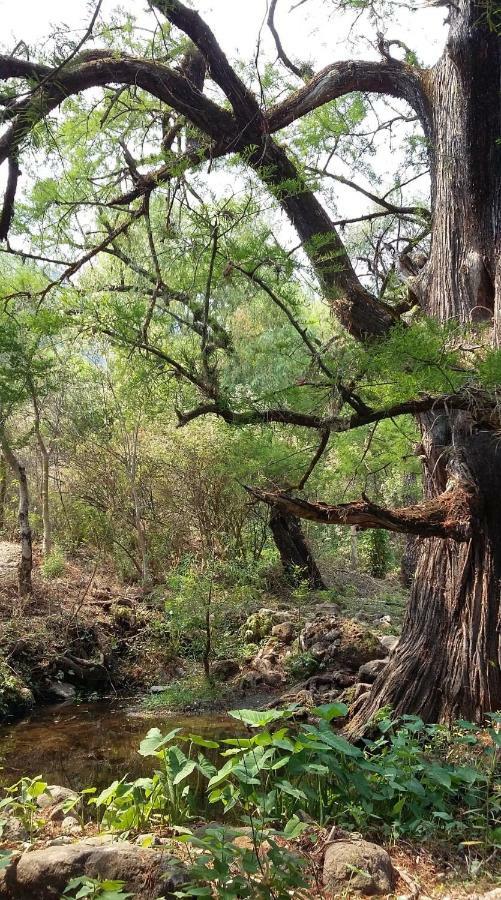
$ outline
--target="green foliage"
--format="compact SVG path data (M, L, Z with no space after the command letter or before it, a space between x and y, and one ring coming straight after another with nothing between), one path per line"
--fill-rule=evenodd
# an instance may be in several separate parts
M34 778L24 777L10 787L5 788L5 795L0 801L0 837L10 816L18 818L32 839L44 823L41 817L41 811L36 802L37 798L46 791L47 785L40 775Z
M121 881L97 878L96 879L85 876L73 878L67 885L63 893L63 898L72 898L72 900L83 900L83 898L99 898L99 900L125 900L134 896L129 892L124 892L122 889L125 883Z
M61 549L56 547L44 558L41 568L42 573L45 579L54 579L62 576L64 573L66 565L66 559L64 554Z
M284 667L287 673L289 680L296 681L300 681L309 677L318 671L320 666L319 661L310 651L289 654L284 661Z
M367 543L367 550L369 569L370 573L373 577L383 579L389 571L391 560L390 540L387 532L381 529L371 529L368 534Z
M146 698L143 702L144 707L148 709L162 709L181 710L196 709L206 705L221 703L229 692L225 685L220 683L210 683L199 671L171 681L164 691Z
M186 836L182 839L198 852L190 868L190 882L181 890L175 892L175 896L180 898L203 897L217 897L223 900L238 900L245 897L254 900L269 900L270 896L278 900L288 900L292 895L300 900L308 896L303 890L309 885L304 872L305 860L276 842L272 833L257 826L251 830L250 847L240 847L231 840L238 833L230 828L207 828L202 837ZM281 832L276 834L283 837Z
M425 725L417 716L405 716L395 723L381 715L375 725L379 734L355 747L332 729L331 720L347 714L346 706L338 703L316 708L319 724L284 725L294 714L294 709L258 711L238 710L231 714L254 731L250 736L211 741L193 735L182 737L176 729L164 737L158 729L151 729L141 747L141 754L154 757L161 763L153 777L132 783L116 782L92 802L104 810L103 821L109 827L125 830L144 827L151 819L185 824L196 812L198 799L207 790L209 803L220 807L232 820L272 830L305 812L315 821L390 839L440 840L461 842L482 852L501 844L501 836L497 824L501 810L501 799L495 785L501 742L495 721L480 734L478 727L462 721L450 730L444 726ZM211 754L210 760L200 750L209 746ZM224 763L217 767L216 750Z

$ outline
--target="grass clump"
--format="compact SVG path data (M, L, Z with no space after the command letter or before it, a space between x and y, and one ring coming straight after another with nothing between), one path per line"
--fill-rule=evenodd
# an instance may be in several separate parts
M66 558L62 550L55 548L44 558L41 567L42 574L45 579L50 580L61 577L64 573L66 566Z

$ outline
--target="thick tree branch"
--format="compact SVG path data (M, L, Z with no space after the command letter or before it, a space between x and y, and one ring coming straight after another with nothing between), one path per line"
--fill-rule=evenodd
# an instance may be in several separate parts
M223 91L230 102L236 117L250 129L258 134L261 132L261 111L254 95L237 75L217 41L211 29L196 11L190 9L178 0L151 0L152 4L173 24L185 33L198 48L207 61L209 72L212 78Z
M379 301L363 287L354 270L345 247L326 211L305 183L297 168L278 144L269 139L251 154L249 162L274 194L295 228L311 261L322 289L342 325L357 339L384 335L397 320L395 312Z
M466 541L471 537L475 506L475 496L469 483L460 483L438 497L413 506L395 509L383 508L366 498L348 503L336 505L308 501L292 497L288 493L281 491L271 492L249 487L246 488L253 496L283 513L316 522L332 525L355 525L361 529L378 528L400 533L407 533L427 537L451 538L459 542Z
M371 61L352 60L337 62L326 67L315 75L307 84L268 111L267 120L269 130L272 134L315 109L344 95L357 91L388 95L405 101L415 110L427 135L430 130L430 112L429 105L423 85L421 72L416 68L398 60Z
M475 407L477 419L481 420L481 409L487 422L491 414L497 407L497 399L495 394L491 398L480 396L480 391L474 396L471 391L466 390L451 394L446 394L435 396L426 395L417 399L411 399L376 410L371 409L360 403L360 411L348 417L323 417L285 409L250 410L241 412L236 412L218 400L206 404L202 404L187 412L178 412L179 425L183 426L197 418L208 414L212 414L224 419L228 424L239 425L260 425L272 422L314 429L321 432L342 433L382 421L397 418L404 415L418 416L428 412L441 413L456 409L468 410Z
M38 121L44 118L68 97L94 87L116 84L125 84L138 86L184 115L206 134L217 141L229 134L236 136L235 121L230 113L220 107L200 92L185 72L172 69L162 63L148 59L137 59L123 54L119 56L108 51L93 51L81 55L68 69L59 72L54 83L47 75L43 87L34 90L32 95L14 104L3 113L4 120L9 119L13 122L0 139L0 163L12 154ZM19 61L0 55L0 78L8 79Z
M17 187L20 170L16 156L10 156L8 160L8 175L2 210L0 214L0 241L6 240L14 213L14 206Z

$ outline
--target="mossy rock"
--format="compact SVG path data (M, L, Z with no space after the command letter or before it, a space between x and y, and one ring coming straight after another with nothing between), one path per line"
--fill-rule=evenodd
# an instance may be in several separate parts
M262 609L255 613L251 614L246 621L243 627L244 640L248 643L258 643L270 634L276 619L272 610Z
M336 662L352 671L357 671L365 663L375 659L382 659L386 657L387 652L375 634L361 624L349 619L343 619L340 623L340 635L335 654Z
M10 669L3 659L0 663L0 717L19 714L23 713L34 705L34 698L32 692L21 678Z

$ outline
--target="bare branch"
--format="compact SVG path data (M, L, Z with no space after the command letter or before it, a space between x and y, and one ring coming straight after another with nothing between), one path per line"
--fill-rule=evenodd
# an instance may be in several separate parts
M308 480L316 467L322 458L329 442L330 437L330 433L327 428L321 435L321 439L318 447L307 469L298 483L295 489L299 491L303 490Z
M0 241L6 240L14 213L14 206L17 187L20 170L16 156L10 156L8 160L8 175L2 210L0 214Z
M276 9L278 0L271 0L268 14L267 23L270 30L273 36L277 52L278 57L284 65L287 68L295 75L302 80L308 77L310 78L313 76L313 72L309 66L305 65L299 67L294 64L287 55L283 47L274 19Z

